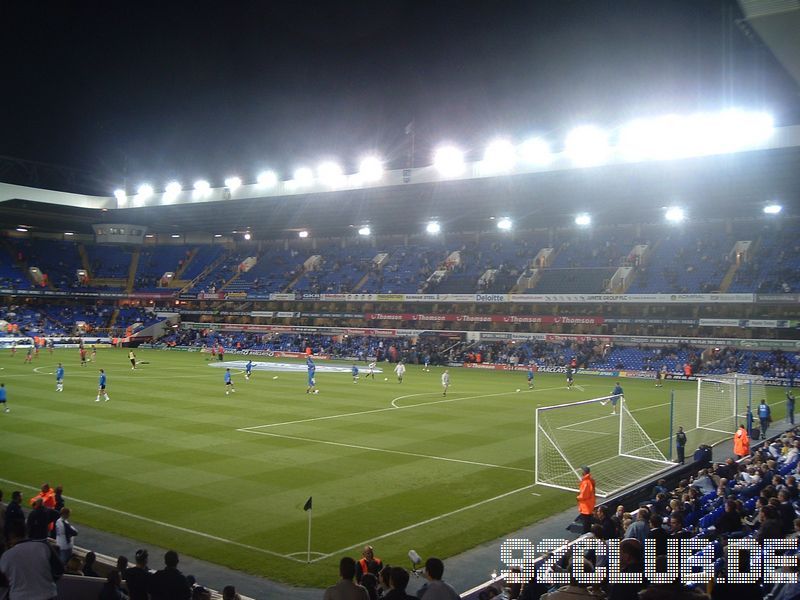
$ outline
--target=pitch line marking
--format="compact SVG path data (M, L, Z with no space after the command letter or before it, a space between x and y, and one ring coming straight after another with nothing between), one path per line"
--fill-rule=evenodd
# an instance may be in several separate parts
M283 554L239 542L191 529L138 515L103 505L69 496L70 501L113 513L152 524L215 541L280 558L286 559L302 563L306 562L295 558L291 555ZM38 491L39 488L25 484L1 478L0 481L16 486Z
M312 422L376 413L394 410L399 410L452 402L490 397L495 396L513 394L517 392L504 392L500 393L456 398L448 398L430 402L426 402L403 406L393 406L363 411L359 411L304 419L239 428L235 430L246 432L252 430ZM549 391L566 388L562 387L547 388L528 390L527 392ZM415 396L412 395L395 398L395 400ZM431 395L438 394L435 392L421 394L424 395Z
M561 430L576 426L582 425L609 418L614 417L619 415L618 412L610 415L606 415L571 424L559 426L557 429L561 429ZM661 407L666 406L671 403L669 402L659 404L630 410L628 411L632 413Z
M401 528L375 537L371 537L365 541L359 542L323 555L310 562L316 562L326 559L357 547L362 547L366 545L413 529L454 515L512 495L532 488L537 484L532 484L512 490L491 498L486 499L422 521Z
M348 448L408 456L477 466L502 469L531 473L534 471L527 469L507 466L445 457L405 451L365 446L312 438L259 431L247 430L236 430L247 433L272 437Z
M595 435L614 435L616 434L605 432L601 432L592 430L588 430L576 428L572 428L571 426L564 426L557 428L560 430L571 431L585 433Z

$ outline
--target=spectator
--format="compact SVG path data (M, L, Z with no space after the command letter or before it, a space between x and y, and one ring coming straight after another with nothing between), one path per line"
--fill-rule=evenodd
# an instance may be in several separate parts
M8 537L8 533L10 530L9 525L10 527L12 521L20 521L25 522L25 513L22 512L22 492L11 492L11 500L6 507L5 523L3 525L3 531L4 529L7 541Z
M77 555L73 554L66 563L65 568L65 574L80 576L83 576L82 567L83 566L81 558Z
M118 570L115 569L110 571L99 595L97 600L128 600L128 596L123 591L121 585L121 578Z
M42 498L38 497L34 500L33 508L28 515L27 522L28 538L36 540L43 540L47 538L51 519L48 509L45 508Z
M235 586L229 585L223 588L222 595L222 600L240 600L240 596L236 591Z
M595 488L595 482L591 475L589 466L582 466L583 475L581 480L577 497L577 501L579 513L579 520L582 524L582 533L589 533L592 522L592 517L596 501Z
M10 548L0 556L0 587L7 587L10 599L18 598L28 600L51 600L57 597L56 582L64 572L59 560L51 560L54 552L46 541L32 540L26 539L26 527L23 521L13 520L7 530Z
M191 597L191 588L186 578L177 568L179 561L178 553L170 549L164 556L165 568L158 571L150 577L150 594L152 600L189 600Z
M668 537L667 533L662 526L662 518L655 514L651 516L649 521L650 527L647 537L647 539L655 539L655 544L656 556L665 555L667 554L667 541Z
M646 539L650 530L649 524L650 514L648 509L642 506L637 512L637 516L635 522L628 527L625 532L624 537L637 539L643 548Z
M98 578L101 576L95 571L96 555L92 550L85 555L84 560L83 572L84 576L90 577L94 577Z
M424 576L427 581L417 593L417 598L428 600L458 600L460 596L450 585L442 580L444 569L444 564L439 558L431 557L425 561Z
M56 536L56 543L59 549L60 557L63 563L66 563L72 555L73 549L73 539L78 533L69 522L71 512L69 508L65 507L61 509L59 518L56 522L55 532Z
M384 600L417 600L417 596L411 596L406 593L406 589L410 578L408 571L401 567L392 567L390 574L390 591L384 596Z
M149 556L147 549L138 549L135 554L135 566L128 568L124 573L125 579L129 594L131 600L148 600L148 595L149 583L151 575L147 565Z
M378 596L378 592L377 588L378 582L377 577L371 573L363 574L360 584L367 590L370 600L377 600Z
M725 504L724 512L716 524L715 527L717 533L732 533L742 530L742 523L740 514L738 512L736 502L732 500L727 500Z
M324 600L368 600L369 596L366 589L353 581L356 575L356 562L350 557L344 557L340 560L339 569L340 579L338 583L326 589L324 596Z
M620 544L620 573L643 573L643 546L637 539L624 539ZM608 600L638 600L638 593L643 588L643 584L639 583L618 583L609 586Z

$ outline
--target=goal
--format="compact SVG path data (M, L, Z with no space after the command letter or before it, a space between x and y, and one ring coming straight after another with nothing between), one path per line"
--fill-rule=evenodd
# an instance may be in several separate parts
M605 497L649 478L673 465L645 431L630 411L624 398L620 396L613 412L612 396L599 398L554 406L539 407L536 411L535 460L535 483L571 491L578 491L582 466L589 466L596 483L597 496Z
M757 376L737 374L731 374L722 376L705 377L697 380L696 418L695 423L696 429L728 434L735 433L739 424L747 424L749 415L753 406L758 406L762 399L766 399L766 389L762 378Z

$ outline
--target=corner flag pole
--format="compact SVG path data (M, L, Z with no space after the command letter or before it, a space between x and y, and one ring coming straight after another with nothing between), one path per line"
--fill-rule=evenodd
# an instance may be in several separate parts
M312 515L312 496L307 501L304 506L304 510L308 513L308 524L307 547L307 564L310 564L311 544L311 537Z

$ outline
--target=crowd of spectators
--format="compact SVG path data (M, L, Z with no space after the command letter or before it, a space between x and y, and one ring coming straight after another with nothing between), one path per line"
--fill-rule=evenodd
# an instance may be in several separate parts
M192 575L184 575L179 569L179 556L173 549L165 552L163 568L156 570L149 568L149 552L145 549L136 549L133 566L125 555L118 556L116 564L100 564L94 551L80 552L75 545L75 538L80 538L78 530L70 523L71 509L67 506L62 487L51 488L49 484L43 484L39 493L28 500L29 511L20 491L14 491L8 504L3 503L3 493L0 489L0 597L19 598L55 598L57 594L57 582L64 575L106 579L96 600L211 600L211 591L198 583ZM239 600L234 586L226 586L222 593L223 600Z

